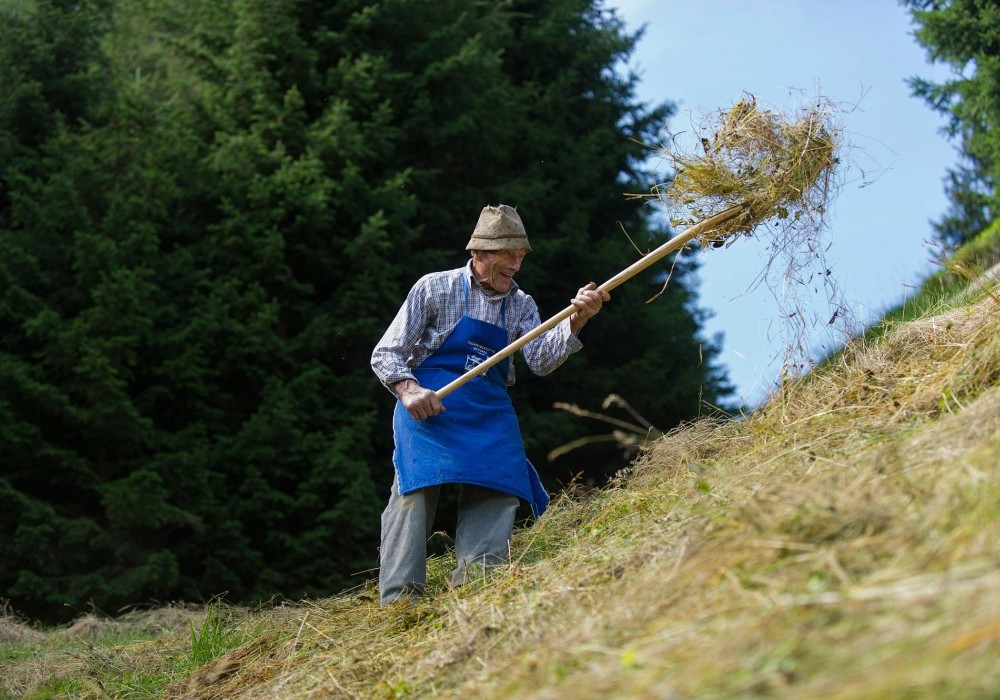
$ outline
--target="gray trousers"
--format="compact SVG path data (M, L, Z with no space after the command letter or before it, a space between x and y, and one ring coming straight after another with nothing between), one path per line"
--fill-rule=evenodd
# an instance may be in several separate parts
M426 487L404 495L399 494L398 477L393 482L389 502L382 515L379 580L381 603L386 604L404 596L422 595L426 582L427 541L431 533L440 490L439 486ZM471 569L478 565L484 567L497 565L506 561L519 499L515 496L487 488L462 483L460 490L455 546L457 565L448 584L454 587L467 583Z

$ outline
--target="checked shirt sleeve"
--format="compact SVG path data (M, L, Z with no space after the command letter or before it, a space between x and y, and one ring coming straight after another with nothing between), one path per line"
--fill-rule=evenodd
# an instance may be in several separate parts
M582 348L582 343L571 331L568 317L551 329L523 347L521 351L531 371L537 375L546 375L558 368L569 356ZM518 337L522 336L541 324L538 308L531 295L526 295L526 301L518 322Z
M371 364L373 370L387 389L396 382L406 379L414 379L411 363L425 329L429 325L432 312L428 307L427 301L428 297L425 280L420 280L409 292L406 299L372 353Z

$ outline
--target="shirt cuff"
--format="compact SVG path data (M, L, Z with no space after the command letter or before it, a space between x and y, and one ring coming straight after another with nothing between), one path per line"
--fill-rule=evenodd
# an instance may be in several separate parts
M389 376L382 382L386 389L396 398L398 397L391 387L396 383L408 379L416 381L415 376L411 373L400 373L396 374L393 374Z
M580 350L584 345L577 335L572 332L571 320L568 317L560 324L563 330L564 340L564 354L567 356Z
M583 342L574 334L571 331L566 338L566 350L567 354L576 352L583 348Z

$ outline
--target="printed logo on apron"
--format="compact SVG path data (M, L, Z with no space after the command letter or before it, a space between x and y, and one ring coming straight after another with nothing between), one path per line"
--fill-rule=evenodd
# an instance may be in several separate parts
M467 342L468 352L465 363L464 369L467 371L471 370L494 355L497 351L491 348L471 340Z

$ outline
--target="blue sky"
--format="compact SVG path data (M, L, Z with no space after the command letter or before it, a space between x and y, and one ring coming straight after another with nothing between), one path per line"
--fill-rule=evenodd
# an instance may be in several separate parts
M940 81L950 75L945 67L928 64L925 50L916 43L908 10L893 0L606 0L632 30L648 25L629 65L641 75L638 96L644 103L676 102L679 110L666 126L672 131L682 131L708 112L728 108L748 91L761 103L778 111L794 111L820 95L837 106L848 162L839 174L842 184L827 216L827 260L851 315L865 325L905 298L933 269L932 223L948 209L943 183L947 168L957 162L956 146L939 133L945 120L912 95L906 79L918 76ZM723 333L721 358L741 398L752 404L764 397L778 376L788 339L774 294L764 285L754 285L769 257L763 246L753 239L740 239L730 247L700 253L699 305L714 314L704 328L707 337ZM818 354L843 342L843 336L817 326L808 342Z

